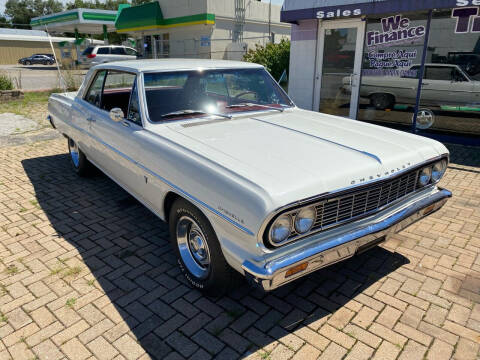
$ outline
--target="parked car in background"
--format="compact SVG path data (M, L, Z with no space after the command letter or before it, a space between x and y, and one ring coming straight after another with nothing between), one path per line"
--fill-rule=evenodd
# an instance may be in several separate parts
M55 59L53 57L42 54L35 54L28 57L22 58L18 60L18 63L25 65L41 64L46 65L51 65L55 63Z
M464 69L467 74L471 75L475 75L480 73L480 54L471 53L465 52L448 52L447 63L459 65L463 69Z
M67 139L72 167L77 174L86 176L92 163L169 224L171 243L181 271L192 286L211 295L220 295L235 283L236 272L244 275L249 282L266 290L271 290L321 268L348 258L380 243L389 235L399 231L441 208L450 196L450 192L437 186L447 167L449 154L446 147L434 140L345 118L298 109L263 66L251 63L194 59L167 59L108 63L91 68L78 92L52 94L48 104L49 120Z
M89 68L92 66L104 63L115 61L134 60L139 57L138 52L134 49L130 47L115 45L99 45L97 46L91 46L85 49L82 53L78 60L79 66L85 68Z
M480 81L475 80L457 65L451 64L441 64L436 63L425 65L425 72L424 79L422 83L421 102L422 106L433 107L433 108L451 105L459 105L480 103ZM392 108L396 104L401 104L414 105L416 101L416 97L418 84L418 76L421 65L413 65L408 73L413 75L399 77L391 76L363 76L360 91L360 96L369 99L371 105L377 109L382 109ZM351 91L350 78L346 76L343 80L343 90L349 93Z

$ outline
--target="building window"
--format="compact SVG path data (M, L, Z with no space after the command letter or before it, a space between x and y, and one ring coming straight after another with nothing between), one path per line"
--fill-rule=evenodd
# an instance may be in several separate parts
M431 23L431 27L427 50L425 72L419 105L419 112L417 120L417 129L424 132L438 132L459 133L480 136L480 33L474 30L475 22L470 18L461 17L464 12L449 9L434 12Z
M392 14L368 19L366 30L364 49L362 63L362 75L359 92L360 96L359 100L358 119L405 129L411 128L414 109L416 102L418 83L418 77L420 73L428 13L416 13L414 14Z

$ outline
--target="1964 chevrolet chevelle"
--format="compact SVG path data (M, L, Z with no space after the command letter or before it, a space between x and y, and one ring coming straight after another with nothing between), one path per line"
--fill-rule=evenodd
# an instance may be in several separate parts
M94 67L88 73L78 93L53 94L49 102L49 116L52 123L67 139L73 168L80 175L86 175L92 163L169 224L171 241L182 271L192 285L211 294L220 294L231 286L237 271L264 290L271 290L313 271L349 257L381 242L387 235L397 232L443 206L452 193L436 186L447 168L448 150L438 142L403 132L297 108L262 66L239 62L173 59L111 63Z

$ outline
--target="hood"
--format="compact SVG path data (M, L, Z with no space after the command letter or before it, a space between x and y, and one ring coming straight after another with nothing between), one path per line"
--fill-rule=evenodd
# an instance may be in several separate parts
M284 205L288 203L374 179L379 179L448 152L443 145L430 139L362 122L299 109L291 109L280 113L265 112L247 116L236 117L230 120L197 120L166 125L172 132L172 140L248 180L264 189L277 205Z

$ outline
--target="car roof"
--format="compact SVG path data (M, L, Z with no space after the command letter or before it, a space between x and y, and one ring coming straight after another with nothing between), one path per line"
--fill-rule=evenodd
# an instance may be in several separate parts
M219 68L224 69L247 68L263 68L262 65L247 62L223 60L197 59L188 59L173 58L169 59L139 60L110 62L105 64L98 65L93 68L98 69L113 69L134 72L165 71L187 70L208 69L215 69Z

